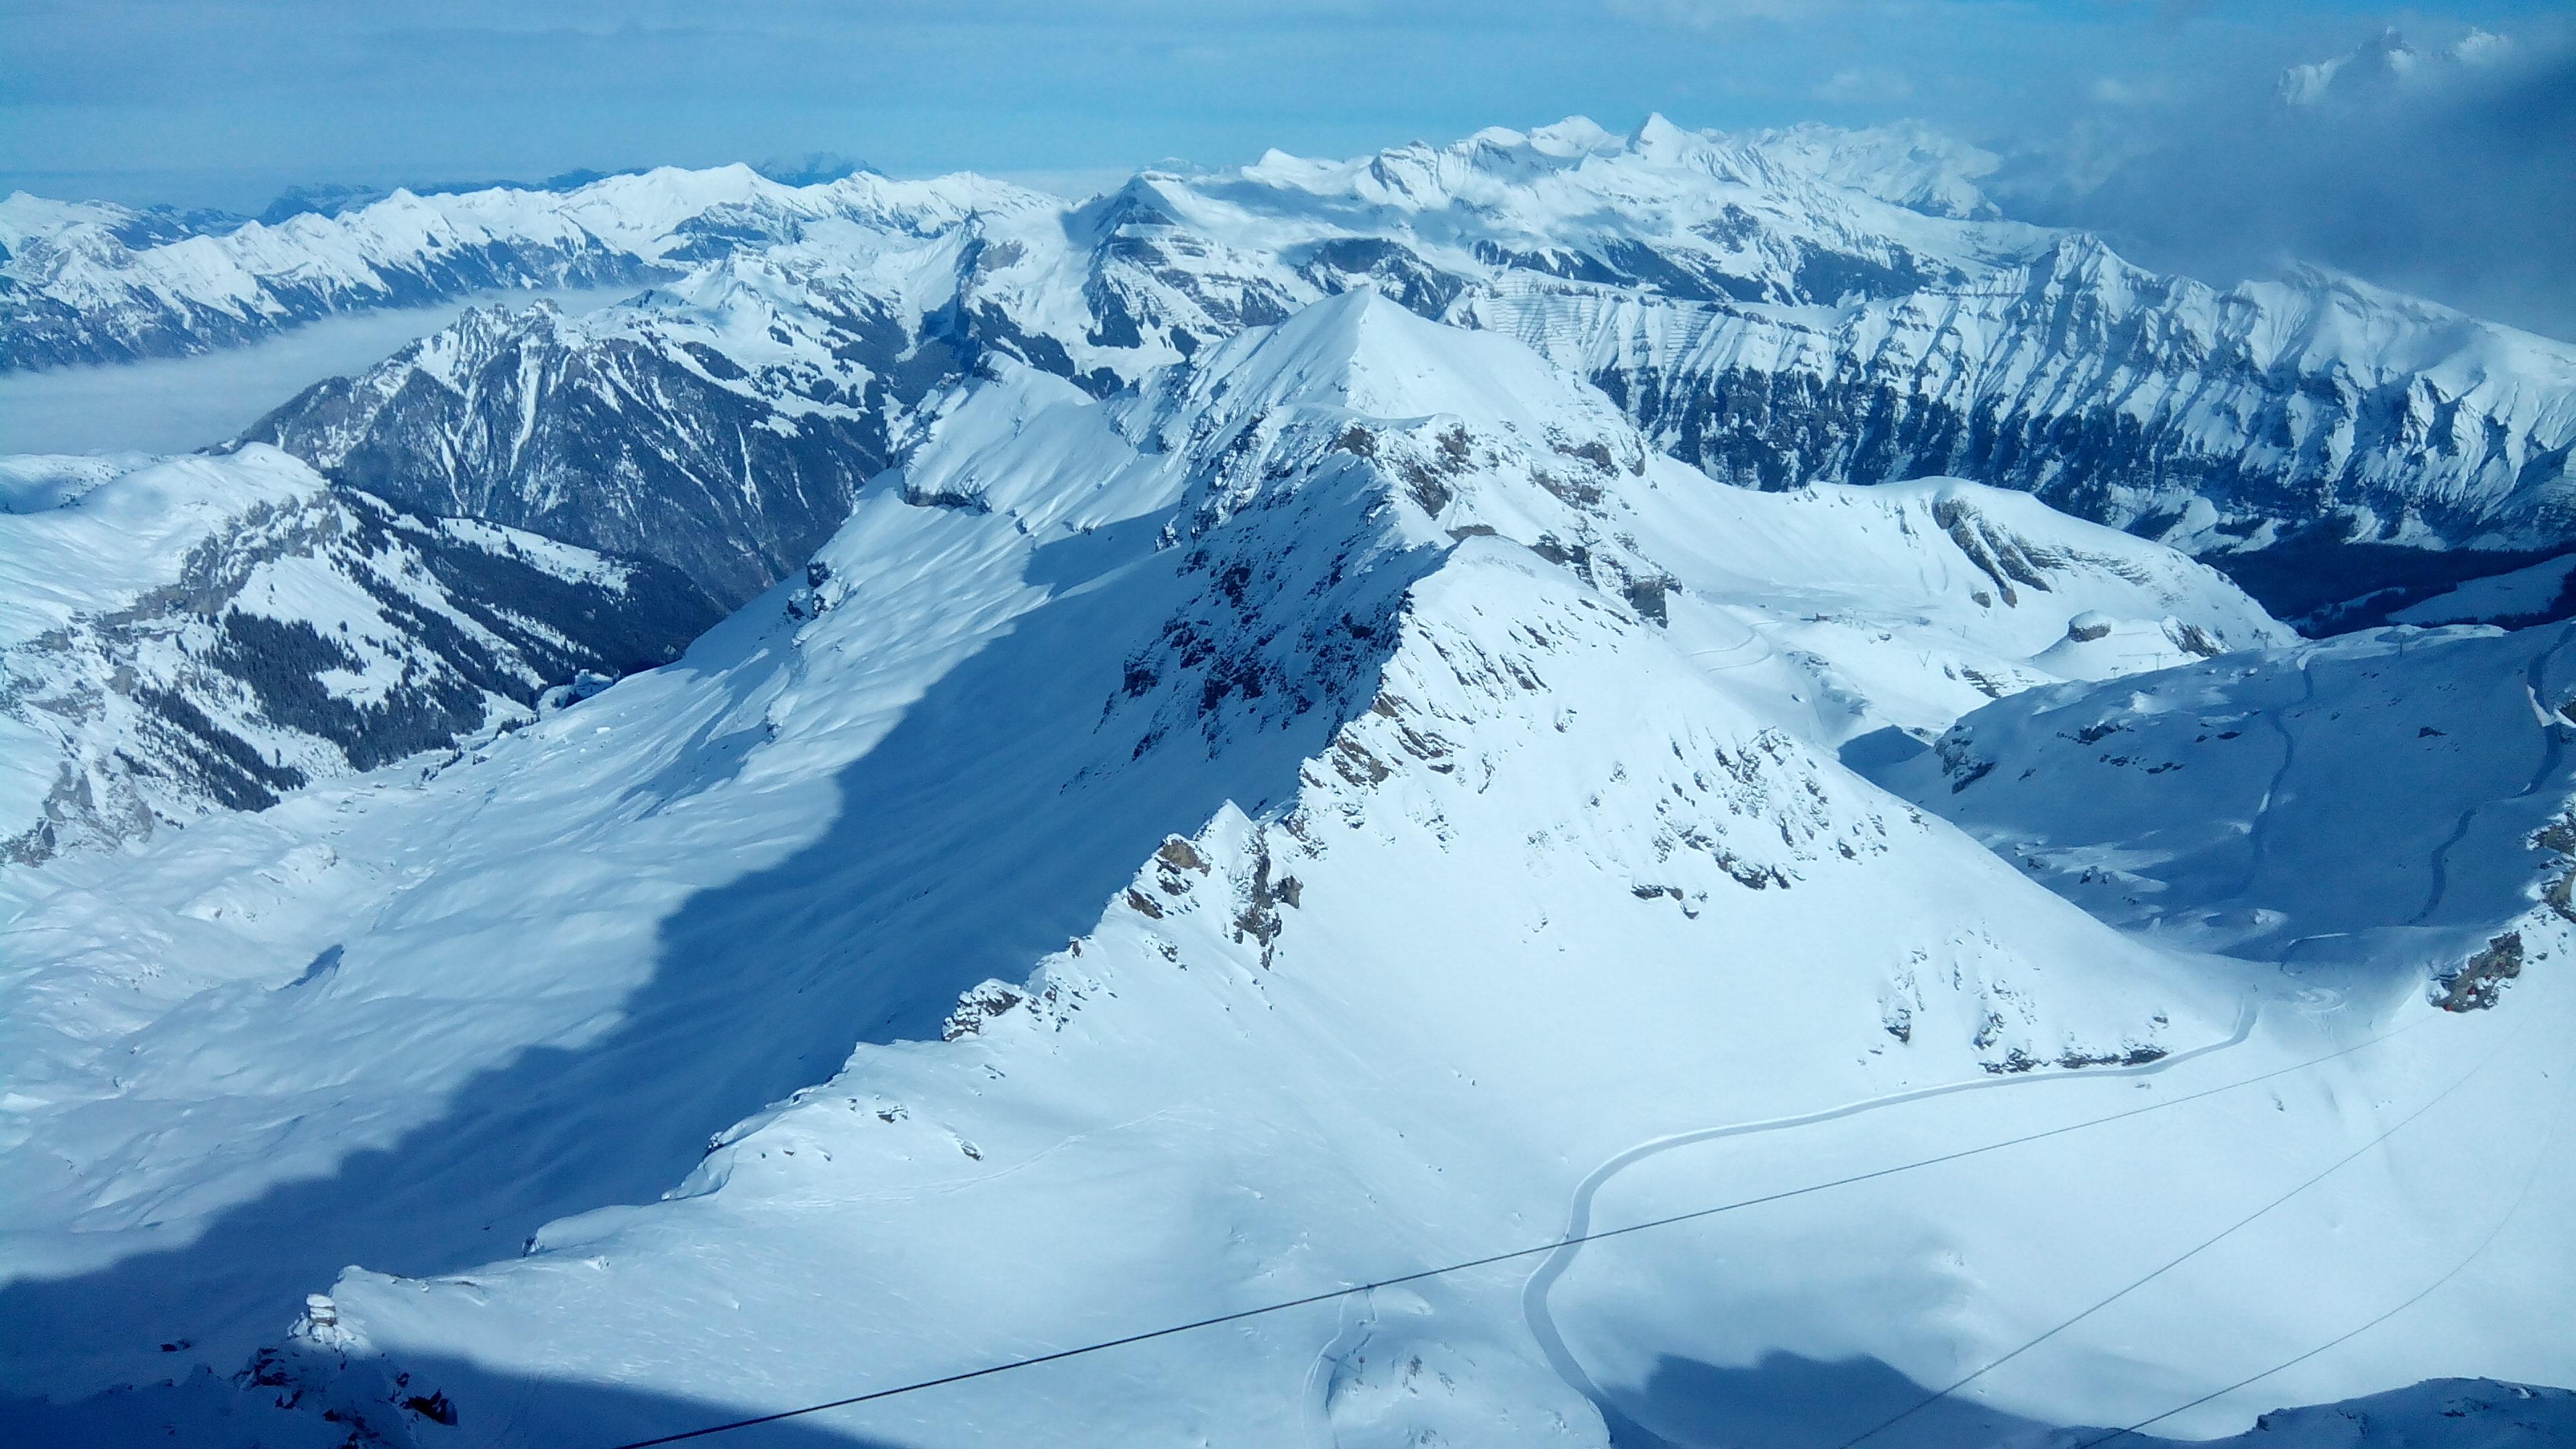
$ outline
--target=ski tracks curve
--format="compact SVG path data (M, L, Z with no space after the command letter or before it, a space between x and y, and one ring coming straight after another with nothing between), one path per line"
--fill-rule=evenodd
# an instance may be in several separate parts
M1579 1239L1591 1232L1591 1208L1599 1190L1624 1169L1661 1153L1704 1142L1794 1129L1858 1115L1888 1107L1966 1092L2033 1086L2043 1083L2152 1075L2241 1044L2250 1037L2259 1009L2251 1000L2240 1011L2234 1030L2225 1038L2135 1066L2089 1069L2046 1075L1984 1077L1895 1092L1806 1113L1692 1130L1653 1138L1618 1153L1594 1169L1575 1189L1562 1238ZM1524 1318L1553 1369L1572 1387L1597 1404L1603 1394L1565 1344L1546 1303L1549 1291L1571 1265L1583 1245L1571 1240L1548 1255L1525 1283L1522 1294Z
M2536 793L2559 768L2565 754L2569 726L2555 719L2540 699L2548 665L2576 636L2564 633L2558 641L2535 658L2526 668L2525 685L2535 715L2540 721L2544 739L2542 758L2527 781L2509 800L2522 800ZM2446 896L2449 879L2448 862L2452 850L2464 840L2479 814L2495 802L2482 800L2462 810L2451 831L2430 857L2431 882L2425 905L2408 920L2409 925L2423 925L2439 909Z

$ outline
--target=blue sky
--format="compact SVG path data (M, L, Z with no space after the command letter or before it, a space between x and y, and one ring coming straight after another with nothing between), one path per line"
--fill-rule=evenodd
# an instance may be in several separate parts
M1076 190L1161 158L1236 164L1270 147L1333 155L1582 113L1618 130L1657 110L1686 125L1725 127L1922 117L1980 141L2100 173L2146 149L2227 162L2224 130L2260 125L2283 67L2344 52L2392 25L2438 49L2476 28L2515 37L2525 66L2566 54L2568 5L2527 0L2413 8L2310 0L1594 0L1380 3L1369 0L839 0L626 0L429 0L384 6L298 0L0 0L0 188L254 210L291 181L428 182L839 151L899 175L971 168ZM2428 158L2468 142L2503 146L2481 188L2548 187L2552 177L2513 158L2552 163L2545 84L2444 106L2530 111L2538 141L2491 115L2372 122L2418 129ZM2260 226L2220 247L2157 241L2164 195L2132 176L2118 224L2208 269L2248 269L2286 244ZM2186 199L2200 229L2247 231L2231 213L2305 182L2273 172ZM2343 140L2271 136L2294 167L2349 170L2358 160ZM2334 260L2420 287L2424 266L2372 257L2348 239ZM2349 231L2370 231L2387 197L2330 199ZM2572 168L2537 210L2560 216ZM2100 221L2058 197L2059 220Z
M440 0L383 6L294 0L7 0L0 4L0 117L8 174L117 198L254 206L289 181L544 175L577 167L716 162L827 149L857 155L890 172L1109 173L1168 156L1225 165L1270 147L1339 154L1582 113L1620 129L1653 110L1693 125L1721 127L1914 115L1997 134L2103 108L2097 96L2175 94L2230 81L2260 85L2284 65L2342 50L2391 23L2434 42L2466 29L2525 30L2560 6L2499 3L2426 11L2353 4L1954 0L1594 0L1374 3L1369 0L1055 0L745 0L729 5L648 0Z

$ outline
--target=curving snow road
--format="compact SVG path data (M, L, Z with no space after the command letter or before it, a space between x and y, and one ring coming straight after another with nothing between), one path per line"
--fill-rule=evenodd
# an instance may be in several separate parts
M1592 1204L1599 1190L1622 1170L1661 1153L1707 1141L1805 1127L1915 1101L1954 1094L2066 1081L2149 1075L2242 1044L2250 1035L2258 1014L2256 1002L2249 1002L2241 1011L2233 1031L2226 1038L2136 1066L2083 1069L2077 1072L1983 1077L1872 1097L1809 1113L1693 1130L1650 1139L1609 1158L1582 1180L1574 1192L1563 1237L1567 1241L1544 1259L1525 1284L1522 1297L1526 1322L1552 1367L1575 1389L1598 1404L1605 1398L1563 1341L1547 1305L1549 1290L1572 1264L1590 1230Z

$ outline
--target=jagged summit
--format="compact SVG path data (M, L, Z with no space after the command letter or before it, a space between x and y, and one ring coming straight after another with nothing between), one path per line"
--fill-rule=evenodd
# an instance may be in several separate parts
M1723 181L1774 185L1823 182L1937 216L1971 218L1997 214L1974 182L1995 168L1997 159L1914 122L1854 131L1814 124L1741 134L1685 129L1657 113L1628 135L1613 133L1581 115L1525 132L1492 126L1450 145L1416 142L1355 160L1336 162L1298 158L1274 149L1241 173L1251 181L1420 210L1491 199L1493 183L1526 186L1572 174L1614 202L1655 191L1657 172L1682 172Z
M413 196L271 227L153 242L119 211L10 200L11 267L46 276L0 346L155 333L201 347L329 311L483 286L608 280L643 287L626 303L575 317L551 306L478 309L371 368L292 397L244 436L300 457L330 486L442 537L467 521L685 581L656 619L697 618L753 600L815 558L874 479L900 467L922 497L997 502L1037 474L945 479L926 442L979 379L1032 370L1111 407L1118 438L1183 453L1219 422L1256 454L1286 440L1360 468L1418 546L1478 528L1574 559L1589 581L1646 610L1686 573L1588 500L1661 479L1672 459L1719 483L1832 498L1848 486L1956 477L2027 490L2054 508L2223 561L2309 622L2396 615L2476 575L2527 564L2548 579L2575 515L2576 352L2312 268L2222 291L2132 266L2098 238L1989 220L1966 190L1988 159L1912 127L1716 135L1656 121L1620 136L1581 120L1331 163L1272 157L1238 172L1151 171L1082 204L969 176L907 182L866 173L795 188L742 169L640 171L569 188ZM1980 678L2077 677L2191 655L2185 607L2110 599L2102 640L2069 639L2061 616L1964 666ZM1961 512L2000 519L2011 502L1911 493L1870 507L1944 535ZM182 816L211 800L260 801L234 760L190 767L168 795ZM547 652L485 676L492 698L534 697L590 664ZM2011 575L1983 569L1933 591L2038 621ZM1953 672L1872 721L1940 727L1970 676ZM1768 531L1797 516L1719 494L1687 525ZM575 589L526 617L553 638L592 639L591 595ZM311 649L297 678L354 709L373 688ZM1219 516L1268 485L1234 475L1187 484ZM2512 617L2564 612L2546 590ZM2150 568L2180 598L2216 597ZM455 693L447 724L482 718ZM1914 578L1916 556L1872 557ZM341 769L326 750L296 771Z

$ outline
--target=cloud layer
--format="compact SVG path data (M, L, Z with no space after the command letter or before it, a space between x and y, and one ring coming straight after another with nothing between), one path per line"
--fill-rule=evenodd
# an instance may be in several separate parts
M2033 219L2102 229L2140 261L2225 282L2306 260L2562 339L2576 340L2576 35L2555 27L2511 42L2475 30L2446 45L2424 47L2387 34L2325 61L2287 69L2269 90L2194 94L2129 108L2123 121L2096 122L2081 143L2048 150L2053 171L2025 166L2009 206Z

